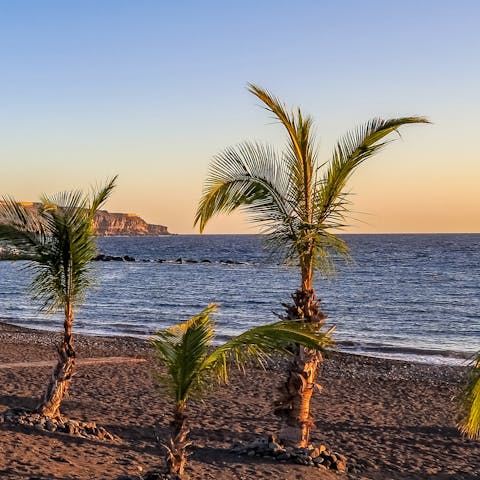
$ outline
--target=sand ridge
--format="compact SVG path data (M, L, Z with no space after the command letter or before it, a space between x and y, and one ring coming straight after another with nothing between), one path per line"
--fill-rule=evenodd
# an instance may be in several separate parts
M89 365L93 365L101 363L127 363L132 362L137 363L147 361L144 359L139 358L117 357L100 357L96 358L92 358L80 359L76 360L76 365L77 367ZM30 362L26 361L27 362L0 363L0 369L26 368L45 367L52 367L55 365L55 361L34 361Z

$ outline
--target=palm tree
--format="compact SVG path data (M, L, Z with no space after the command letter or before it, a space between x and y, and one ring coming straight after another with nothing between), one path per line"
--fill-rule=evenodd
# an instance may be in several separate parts
M460 429L463 434L472 439L480 439L480 353L478 353L476 358L473 363L465 390L462 406L463 419L460 423Z
M320 164L316 151L312 117L303 114L301 110L289 111L274 95L250 83L248 89L287 131L288 141L286 151L278 155L272 147L259 143L244 142L237 146L228 148L213 158L196 214L195 221L203 232L207 223L215 214L232 212L240 207L249 214L250 220L261 225L269 245L282 253L286 261L294 262L300 267L301 285L292 297L293 305L287 307L287 318L307 322L319 329L323 326L326 316L321 310L313 288L315 269L325 271L332 270L334 256L348 256L348 246L334 232L345 226L350 204L349 193L346 189L349 178L359 165L378 152L389 142L382 140L388 135L397 131L402 125L416 123L429 123L425 118L413 116L384 120L376 118L348 133L337 143L329 162ZM291 366L277 413L283 417L280 439L287 445L307 446L312 422L310 414L310 399L314 389L317 368L322 359L320 353L301 347Z
M38 413L50 417L60 417L60 405L67 392L75 367L75 352L73 338L74 309L82 300L87 289L91 286L90 263L96 253L95 240L93 236L93 221L95 213L105 202L114 188L116 176L103 187L92 190L90 195L77 191L59 193L51 197L43 196L38 209L28 208L11 198L5 198L0 207L0 239L10 243L31 255L28 266L34 273L31 288L33 298L39 301L42 310L46 312L64 311L64 326L63 337L58 347L58 360L45 393L36 409Z
M323 349L331 345L331 339L328 333L312 332L307 325L299 322L283 321L250 329L213 350L211 348L215 333L215 326L210 316L216 309L216 304L211 304L198 314L183 323L158 332L152 342L156 352L156 359L166 370L156 376L158 382L169 391L174 402L174 408L171 435L167 445L167 465L171 474L183 475L187 458L188 436L189 430L185 413L189 397L202 392L216 383L228 383L229 378L228 371L229 365L232 361L241 367L254 358L262 364L273 353L291 353L289 346L293 341L315 350Z

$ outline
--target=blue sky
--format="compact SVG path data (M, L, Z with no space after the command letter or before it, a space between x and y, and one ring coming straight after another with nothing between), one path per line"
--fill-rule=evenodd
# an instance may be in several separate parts
M356 211L367 212L352 231L480 231L479 168L480 151L476 138L479 126L480 44L480 3L476 1L307 1L177 2L145 1L1 1L0 6L0 154L2 161L0 192L24 200L35 200L40 193L87 186L118 172L120 184L108 207L112 211L134 211L152 222L167 224L173 232L192 232L193 214L210 158L224 147L248 139L267 140L281 148L284 136L245 89L247 82L255 82L280 96L288 105L299 105L316 119L321 157L328 159L335 139L347 130L374 116L426 115L435 124L404 129L402 139L366 165L352 181ZM219 218L207 232L251 232L240 215Z

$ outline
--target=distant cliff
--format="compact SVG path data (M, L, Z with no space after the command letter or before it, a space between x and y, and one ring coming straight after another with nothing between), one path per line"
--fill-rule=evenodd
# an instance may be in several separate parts
M162 225L149 224L136 214L112 213L103 210L99 210L95 216L94 220L95 230L97 235L102 236L148 236L169 235L168 228Z
M111 213L104 210L100 210L95 214L94 221L95 233L99 236L148 236L169 235L168 226L149 224L136 214L126 213ZM20 204L29 209L38 210L40 203L28 202L20 202Z

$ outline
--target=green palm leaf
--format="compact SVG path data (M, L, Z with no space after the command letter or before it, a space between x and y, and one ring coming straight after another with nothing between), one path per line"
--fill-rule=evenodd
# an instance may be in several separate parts
M480 354L479 352L470 372L469 377L464 394L461 409L463 413L463 417L460 423L460 429L463 434L472 439L480 439Z
M167 375L158 375L157 379L168 387L176 402L186 402L190 392L201 388L203 379L202 374L204 369L203 365L214 334L213 324L210 318L211 313L216 310L216 304L211 304L200 313L182 324L157 332L152 342L155 349L157 361L166 368Z
M314 331L311 325L301 322L293 322L289 320L285 320L253 328L228 341L213 352L205 361L205 368L212 369L215 373L215 377L224 382L228 382L228 366L231 362L241 368L251 361L255 361L263 365L274 354L292 355L292 344L302 345L313 350L324 351L328 348L333 346L332 334L334 327L326 332Z
M403 125L417 123L429 123L427 119L420 117L404 117L389 120L373 119L345 135L337 144L325 172L315 186L315 223L324 224L324 228L334 229L344 226L345 219L349 204L346 198L345 188L348 180L357 167L380 150L390 142L380 142L383 138L396 131Z
M195 217L195 224L199 223L202 232L206 223L212 216L221 212L229 213L238 208L248 205L254 211L258 221L269 224L275 219L288 220L291 209L284 201L286 191L288 187L288 179L282 170L280 162L272 148L258 143L246 142L235 147L229 148L215 156L207 179L204 188L204 192Z

